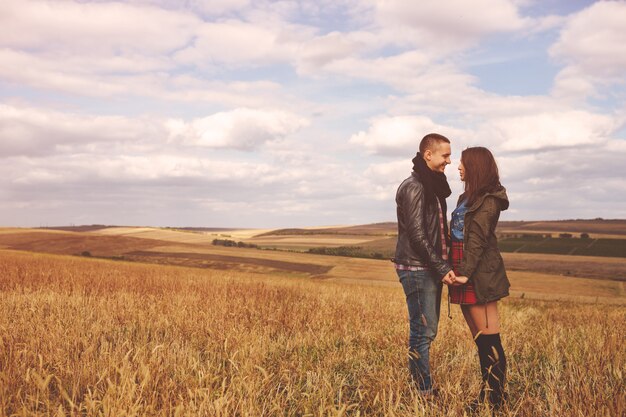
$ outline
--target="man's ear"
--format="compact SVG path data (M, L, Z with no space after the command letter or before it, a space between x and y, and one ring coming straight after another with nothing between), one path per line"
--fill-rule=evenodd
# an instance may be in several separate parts
M432 151L429 149L428 149L424 151L424 158L429 161L432 159Z

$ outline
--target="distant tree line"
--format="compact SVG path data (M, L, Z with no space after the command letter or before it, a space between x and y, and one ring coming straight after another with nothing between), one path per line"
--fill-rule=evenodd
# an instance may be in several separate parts
M575 237L570 233L560 233L559 236L559 238L565 238L567 239ZM588 233L581 233L580 236L581 239L589 239L590 237Z
M384 259L385 257L383 253L377 252L371 252L365 251L362 247L356 246L343 246L339 247L321 247L309 248L308 253L336 256L354 257L359 258Z
M335 235L340 234L338 230L315 229L306 229L291 228L287 229L279 229L257 235L260 237L271 236L296 235Z
M535 240L548 239L552 238L552 233L498 233L498 237L504 239L517 238L521 238L529 240ZM558 236L559 238L566 239L574 238L574 235L571 233L559 233ZM584 232L580 234L580 239L589 239L590 235Z
M229 247L250 248L257 248L259 247L255 244L248 244L244 242L240 241L236 241L227 239L214 239L212 242L213 245L217 245Z

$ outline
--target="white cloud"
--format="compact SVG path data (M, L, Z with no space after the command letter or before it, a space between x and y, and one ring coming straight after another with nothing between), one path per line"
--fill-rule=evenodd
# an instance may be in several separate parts
M303 36L295 29L286 24L266 27L261 25L237 20L203 24L198 30L193 43L188 47L176 53L175 58L178 62L200 66L226 64L235 66L266 65L278 62L289 61L290 57L295 53L298 39Z
M626 32L623 25L626 20L626 3L613 1L598 2L570 17L561 32L558 40L549 50L551 56L567 65L558 75L555 83L554 94L560 96L580 96L584 97L595 93L594 85L605 85L613 83L623 83L626 72Z
M179 119L164 119L153 117L95 116L0 104L0 156L38 156L56 154L66 155L105 152L104 156L117 152L125 155L157 152L164 146L175 146L183 152L190 147L224 148L250 151L270 142L279 140L306 126L309 122L304 118L282 110L268 110L241 108L226 112L219 112L205 117L187 121Z
M88 97L109 97L136 96L184 102L208 102L217 103L223 106L244 106L253 107L283 104L292 99L286 96L279 84L269 81L232 81L206 80L185 74L178 75L160 71L153 72L148 70L142 72L137 68L137 73L117 74L115 70L111 75L99 65L115 66L115 60L106 64L106 59L82 64L79 59L59 60L53 57L42 57L18 51L0 49L0 78L16 85L27 85L35 88ZM147 60L142 65L152 65L153 61Z
M198 12L204 15L217 16L233 12L240 11L250 5L251 0L178 0L174 2L170 0L131 0L132 3L139 4L157 5L166 8L184 9Z
M166 136L165 128L149 118L132 119L120 116L88 116L29 107L0 104L0 156L23 155L30 156L91 151L101 146L113 151L123 148L127 151L133 150L146 150L146 141Z
M88 54L103 53L121 55L136 53L149 54L168 52L183 46L190 40L200 20L191 14L145 6L141 7L117 2L103 3L63 1L27 0L3 0L0 4L0 25L3 29L0 33L0 44L6 47L23 48L34 50L44 48L48 50L70 50L76 53Z
M412 168L411 161L412 154L408 153L404 159L389 162L372 164L365 170L365 175L371 178L394 178L395 180L404 179L411 170Z
M410 88L417 83L416 79L426 70L430 61L429 57L420 51L412 50L387 57L369 58L363 58L352 56L334 60L322 67L322 70L339 75L370 80L384 83L401 89Z
M296 61L295 65L301 73L312 76L316 76L319 70L323 68L333 61L341 61L357 55L359 53L380 45L381 43L374 34L367 32L360 32L341 33L335 31L303 42L298 48Z
M552 91L552 95L560 99L574 101L597 95L597 89L596 85L598 80L594 79L596 77L591 77L584 73L579 67L573 66L568 66L562 70L556 75Z
M28 53L3 48L0 52L0 76L5 80L17 84L29 85L36 88L45 88L59 91L91 96L109 96L126 92L124 83L120 82L121 77L117 76L107 78L94 73L73 71L72 67L68 68L64 62L54 57L44 58ZM146 76L129 77L124 77L126 84L132 84L131 80L146 79Z
M355 134L350 138L350 143L361 146L368 150L371 154L406 156L417 152L421 139L425 134L433 132L439 133L452 139L463 134L461 130L455 128L437 124L429 118L425 116L381 116L372 120L368 131L362 131Z
M178 120L172 120L168 122L171 137L180 138L183 142L200 146L212 148L229 148L250 151L267 142L275 141L295 132L308 124L307 120L294 114L279 110L260 110L244 108L240 108L227 112L220 112L207 117L194 120L188 123Z
M394 201L397 187L405 178L409 176L412 170L412 154L408 151L403 159L389 162L371 164L364 172L364 176L369 181L363 193L369 194L373 198L380 201Z
M619 122L610 116L595 114L583 111L540 113L533 115L497 119L489 122L487 129L494 131L493 135L501 141L499 148L504 151L523 151L575 147L583 145L598 145L607 141L612 133L620 126Z
M212 184L220 184L226 187L235 185L240 188L246 184L258 186L269 178L276 180L279 169L268 164L237 161L224 161L188 155L154 154L148 155L102 155L94 153L75 155L61 155L32 158L12 158L8 160L13 168L9 171L4 169L0 171L14 187L28 187L32 190L44 191L42 187L52 187L49 191L56 189L63 190L91 186L104 189L102 193L115 195L120 192L124 192L124 188L141 184L158 189L174 184L184 187L191 187L196 190L192 195L203 195L201 189Z
M400 2L382 3L378 11L385 22L381 27L320 34L317 28L287 21L290 15L268 3L259 3L244 15L246 20L231 18L204 21L186 11L204 7L205 2L186 1L175 8L163 1L139 1L131 4L29 1L4 3L7 28L0 37L0 77L13 82L82 95L105 97L132 94L163 99L221 101L232 105L256 107L267 95L252 103L256 97L249 94L234 95L231 83L224 83L224 89L201 78L218 78L231 68L237 69L282 64L293 65L301 75L317 77L324 74L352 78L361 78L390 85L399 90L439 92L454 83L464 88L474 80L450 65L432 61L446 56L451 50L429 41L416 50L410 41L407 48L390 55L380 53L385 47L397 44L398 34L390 32L404 25L404 17L410 17L408 27L426 31L439 40L449 35L471 38L470 33L498 31L504 27L515 28L516 9L501 0L486 0L489 13L467 13L456 1L437 8L429 2L408 6ZM453 8L466 17L444 23L447 8ZM179 89L179 78L195 80L193 89ZM310 9L312 4L293 4L286 6L289 10ZM198 70L184 74L179 75L181 69L190 67ZM311 13L324 13L318 4ZM413 32L407 39L422 39ZM357 7L348 2L337 7ZM436 20L421 18L433 14ZM365 8L365 14L375 12ZM455 38L453 44L461 42Z
M361 218L365 210L357 210L372 192L349 168L331 158L316 155L312 158L283 159L280 164L257 155L248 161L234 160L231 155L213 152L192 154L188 152L172 154L173 148L156 146L151 152L125 154L118 152L45 155L30 157L7 157L0 166L0 176L3 180L3 197L12 204L0 206L0 211L20 206L22 213L12 215L7 222L79 222L127 224L169 224L192 225L213 224L219 212L220 225L231 220L233 226L246 226L279 225L285 218L302 219L310 224L313 217L320 220L331 215L336 219L347 215ZM223 208L232 208L231 217L225 219ZM264 221L257 216L264 213L268 216Z
M102 180L115 181L144 180L157 180L162 184L169 179L195 179L203 183L207 183L224 181L229 182L239 182L247 178L254 178L271 174L275 169L265 164L258 164L235 161L223 161L186 155L157 154L149 156L122 156L98 161L92 156L90 161L80 160L79 168L92 171L96 177Z
M562 31L558 41L550 48L550 52L553 56L579 68L586 73L594 76L617 77L623 76L626 72L626 32L623 25L626 20L626 3L614 1L602 1L595 4L571 17Z
M482 0L470 2L459 0L425 0L413 2L398 0L376 0L376 6L378 19L387 33L396 38L395 43L410 45L418 45L437 54L437 50L452 51L464 48L486 35L501 32L509 32L522 29L526 24L523 18L519 16L517 8L513 1L501 0Z
M610 140L605 143L589 145L576 148L552 150L524 155L497 156L503 183L507 188L513 209L512 218L540 219L587 218L601 217L606 218L623 218L626 214L625 207L626 184L622 179L626 174L626 168L623 163L626 151L623 147L623 140Z
M46 1L28 0L20 1L8 0L0 3L0 79L16 86L24 86L86 97L119 97L131 95L158 99L190 102L205 101L228 107L253 107L278 105L289 100L278 83L261 79L240 79L229 75L224 64L240 67L285 62L293 59L299 41L309 29L283 22L252 23L234 20L205 21L189 11L222 2L191 1L177 9L163 1L107 2Z

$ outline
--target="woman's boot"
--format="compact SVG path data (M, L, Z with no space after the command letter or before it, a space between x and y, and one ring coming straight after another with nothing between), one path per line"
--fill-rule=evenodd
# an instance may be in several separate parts
M499 334L490 334L484 335L480 334L476 339L476 343L478 348L483 382L483 389L481 390L480 399L488 398L490 403L494 409L500 409L506 401L506 395L504 390L506 379L506 359Z

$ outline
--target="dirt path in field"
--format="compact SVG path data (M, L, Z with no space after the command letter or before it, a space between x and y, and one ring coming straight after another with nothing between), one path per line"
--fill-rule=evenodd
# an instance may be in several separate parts
M236 267L242 265L252 265L264 267L271 269L310 274L315 275L325 274L331 270L333 266L329 266L307 263L300 263L267 259L222 255L203 253L189 253L180 252L176 253L168 252L142 251L133 251L125 254L125 258L132 260L140 260L147 259L148 261L169 260L175 260L171 263L181 263L175 261L177 260L188 266L197 266L198 261L208 261L207 266L218 267L221 265L224 269Z

